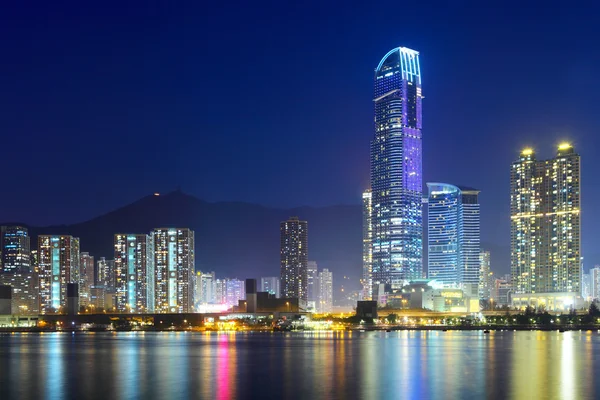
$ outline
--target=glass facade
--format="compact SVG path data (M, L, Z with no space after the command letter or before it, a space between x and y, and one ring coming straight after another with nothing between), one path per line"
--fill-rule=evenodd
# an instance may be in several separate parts
M375 132L371 145L371 214L369 219L371 231L370 251L372 259L370 266L372 288L384 283L386 290L399 288L408 280L423 278L422 241L422 167L421 104L422 98L419 53L407 48L400 47L392 50L383 57L375 72L374 105L374 125Z
M581 289L580 246L580 157L569 143L559 145L556 157L549 160L537 161L533 149L526 149L521 152L519 159L511 165L511 273L514 294L563 292L580 293Z
M480 212L478 198L479 191L471 188L462 188L454 185L443 183L428 183L429 194L428 199L428 278L437 280L446 286L453 287L464 287L468 285L475 288L479 285L480 273Z
M0 272L11 273L27 273L31 272L31 267L30 262L31 258L30 253L30 239L27 228L20 226L1 226L0 231Z
M453 185L438 183L428 183L429 194L428 201L428 278L437 280L447 286L454 287L460 282L461 276L463 234L461 213L462 201L460 189Z

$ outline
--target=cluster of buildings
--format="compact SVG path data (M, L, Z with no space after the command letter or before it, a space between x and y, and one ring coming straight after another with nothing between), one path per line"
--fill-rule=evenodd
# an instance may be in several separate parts
M96 259L87 252L82 252L79 238L68 235L38 235L36 249L30 249L31 239L25 226L2 226L0 234L0 286L10 286L10 309L2 312L10 314L59 314L67 312L69 285L76 284L77 310L90 313L101 312L132 313L170 313L221 312L237 308L247 299L246 281L235 278L217 278L215 272L195 272L194 232L187 228L158 228L146 234L114 234L114 256L111 260L104 257ZM251 289L267 305L270 299L285 299L282 304L295 304L294 309L312 312L331 312L333 307L333 290L332 273L325 269L319 271L316 262L309 262L307 256L307 222L293 218L281 223L281 276L262 277Z
M371 142L371 187L363 193L363 258L362 299L376 301L380 305L399 300L409 304L410 299L402 294L419 290L442 296L440 290L451 289L445 297L458 298L456 290L461 290L462 307L476 299L488 300L493 303L524 307L528 305L559 309L577 306L583 299L582 274L580 244L580 157L569 143L559 144L555 158L538 160L533 149L524 149L511 167L511 274L497 279L490 268L490 253L480 248L480 207L478 190L448 183L432 182L427 184L428 194L422 194L422 97L419 52L399 46L385 55L375 70L374 107L374 136ZM423 286L423 278L428 280L427 291ZM446 298L443 303L454 304Z
M45 314L64 313L67 306L68 288L70 284L77 284L78 302L80 307L90 312L105 310L126 313L181 313L193 311L194 283L194 232L186 228L158 228L147 234L114 234L114 259L101 258L96 261L89 253L80 251L80 239L69 235L38 235L36 250L30 250L30 239L27 229L21 226L8 226L2 228L0 248L2 253L2 263L0 267L0 285L7 285L12 287L12 314Z

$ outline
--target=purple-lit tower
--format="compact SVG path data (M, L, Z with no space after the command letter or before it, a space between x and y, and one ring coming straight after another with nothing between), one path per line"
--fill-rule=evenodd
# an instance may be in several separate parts
M388 52L379 63L375 72L374 104L375 108L375 133L371 145L371 210L370 221L372 234L370 242L372 255L371 267L372 299L382 299L382 287L386 293L393 289L400 288L407 280L423 278L422 243L422 140L421 77L418 52L404 47L399 47Z

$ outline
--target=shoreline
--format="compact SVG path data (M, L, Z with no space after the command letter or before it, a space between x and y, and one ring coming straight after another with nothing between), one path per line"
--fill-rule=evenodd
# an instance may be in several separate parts
M22 327L18 328L0 328L0 334L23 333L113 333L133 332L137 333L168 332L213 333L232 333L242 332L255 333L260 332L277 333L322 332L382 332L405 331L434 331L438 332L457 331L483 331L484 333L508 331L555 331L559 332L576 331L600 331L600 326L594 325L547 326L498 326L492 325L470 326L399 326L349 326L342 330L338 329L326 330L293 330L257 329L219 330L197 329L154 329L123 330L95 329L90 330L76 329L66 329L60 330Z

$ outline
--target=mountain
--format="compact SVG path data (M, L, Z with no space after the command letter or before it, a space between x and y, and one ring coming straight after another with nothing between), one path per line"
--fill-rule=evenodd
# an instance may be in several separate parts
M238 202L207 202L178 191L163 195L150 195L126 206L85 222L69 225L41 227L29 227L33 245L39 234L68 234L81 238L81 251L86 251L96 257L113 258L113 234L118 233L145 233L159 227L188 227L195 231L196 249L196 270L215 271L219 277L236 277L241 278L279 275L279 264L280 222L294 215L308 221L309 259L317 261L320 268L329 268L340 281L343 275L350 276L358 289L358 280L362 272L362 226L361 205L345 205L315 208L303 207L288 209L269 208L253 204Z

